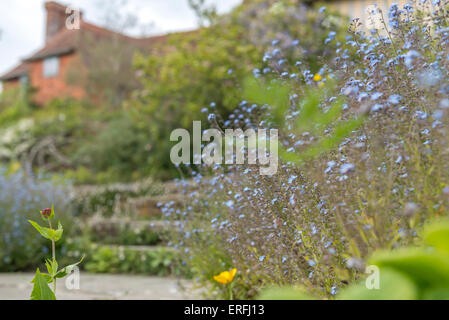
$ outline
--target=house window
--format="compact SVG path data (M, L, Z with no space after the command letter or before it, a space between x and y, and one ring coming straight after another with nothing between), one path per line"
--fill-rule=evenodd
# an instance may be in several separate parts
M43 62L43 77L46 78L54 77L58 75L59 71L59 58L57 57L49 57L51 58L46 58Z
M22 87L27 87L28 85L28 77L27 75L23 75L19 77L19 82Z

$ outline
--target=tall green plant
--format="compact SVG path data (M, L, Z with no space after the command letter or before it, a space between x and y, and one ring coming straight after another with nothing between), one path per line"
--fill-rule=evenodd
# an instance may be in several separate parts
M51 249L52 255L51 259L47 259L45 263L48 273L41 273L38 267L34 278L32 282L34 286L31 295L31 300L56 300L56 283L57 279L63 278L70 274L74 269L77 266L84 260L84 255L79 262L60 269L59 268L56 258L56 250L55 248L56 244L61 238L63 234L63 228L60 222L58 224L58 229L53 229L52 222L55 216L54 207L45 209L40 212L42 219L47 222L49 227L43 227L31 220L28 220L31 225L46 239L51 240ZM53 285L52 290L49 285L49 284Z

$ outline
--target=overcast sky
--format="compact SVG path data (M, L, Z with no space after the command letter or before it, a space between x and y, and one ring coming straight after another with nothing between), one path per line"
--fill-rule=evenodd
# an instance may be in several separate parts
M15 66L20 59L28 56L44 44L45 19L44 0L0 0L0 75ZM121 12L135 14L139 19L139 23L146 26L146 30L153 34L159 34L174 31L194 29L197 25L197 20L195 14L189 7L186 0L127 0L126 7L120 7ZM62 0L61 3L80 9L84 12L84 17L87 21L100 24L104 22L105 9L100 6L101 0ZM241 2L241 0L209 0L209 3L215 3L220 13L226 12Z

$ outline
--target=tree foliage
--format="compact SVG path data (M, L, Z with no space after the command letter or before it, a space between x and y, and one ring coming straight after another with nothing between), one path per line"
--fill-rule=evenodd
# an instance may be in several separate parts
M338 30L343 23L343 19L312 10L301 1L248 0L228 14L210 19L211 25L191 32L171 35L163 46L152 48L152 54L138 56L134 65L139 71L143 89L136 92L127 106L140 126L149 128L154 149L153 160L154 165L169 167L169 134L175 128L191 128L192 120L205 120L208 112L205 108L212 103L214 113L224 118L241 102L244 81L249 74L268 66L268 62L260 62L260 57L269 49L274 41L281 42L288 53L284 58L288 60L299 57L314 70L318 68L320 58L332 52L324 44L329 32L329 27ZM201 11L201 1L197 2L197 10Z

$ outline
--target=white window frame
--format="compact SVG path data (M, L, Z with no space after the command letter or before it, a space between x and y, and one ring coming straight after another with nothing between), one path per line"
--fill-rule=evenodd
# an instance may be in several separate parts
M43 77L45 78L49 78L58 76L60 67L60 61L58 56L54 56L46 58L45 58L43 62Z

